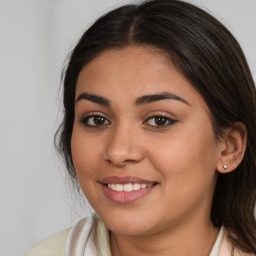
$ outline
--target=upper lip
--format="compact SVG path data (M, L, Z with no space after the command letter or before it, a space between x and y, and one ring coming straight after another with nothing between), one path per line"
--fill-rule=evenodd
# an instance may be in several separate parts
M100 182L104 184L112 184L110 183L117 184L125 184L129 183L146 184L152 184L157 183L156 181L148 180L139 177L133 176L110 176L102 178Z

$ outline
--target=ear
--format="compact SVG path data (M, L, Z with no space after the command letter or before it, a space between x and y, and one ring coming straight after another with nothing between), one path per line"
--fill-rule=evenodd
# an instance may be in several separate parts
M234 123L233 127L225 128L224 131L224 137L219 143L219 158L217 164L217 171L221 173L227 173L232 171L236 169L243 159L247 143L247 131L246 127L243 123L239 122L235 122L237 123Z

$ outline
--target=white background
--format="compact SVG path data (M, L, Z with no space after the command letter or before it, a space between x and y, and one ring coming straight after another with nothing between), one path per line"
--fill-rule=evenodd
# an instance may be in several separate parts
M61 115L59 87L61 72L65 58L85 29L100 15L115 6L137 1L113 0L0 0L0 162L1 166L0 191L0 256L16 256L21 255L36 242L66 227L80 217L75 209L71 190L68 190L66 183L66 172L53 147L53 139L54 133L58 126ZM255 79L256 75L256 0L191 0L191 2L205 8L222 21L235 35L243 48Z

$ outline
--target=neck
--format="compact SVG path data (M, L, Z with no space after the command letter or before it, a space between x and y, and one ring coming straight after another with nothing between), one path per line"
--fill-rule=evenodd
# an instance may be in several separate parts
M181 227L177 228L177 227L170 228L158 233L141 236L132 237L110 233L110 241L112 256L121 256L138 255L142 256L146 255L157 256L162 255L160 256L180 255L178 256L193 255L201 256L209 255L216 239L219 231L217 228L212 225L211 221L198 221L200 222L195 222L189 225L185 224Z

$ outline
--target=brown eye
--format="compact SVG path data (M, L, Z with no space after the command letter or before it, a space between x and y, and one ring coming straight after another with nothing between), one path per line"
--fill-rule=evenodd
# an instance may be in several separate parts
M143 123L145 124L156 127L157 128L165 127L170 126L177 122L178 121L165 116L154 116L149 118Z
M168 121L166 117L155 117L155 121L154 119L155 124L160 126L165 125L166 125L166 124Z
M88 116L83 118L81 121L85 126L92 127L102 126L108 124L110 124L110 121L104 117L99 115L91 115L93 116Z
M100 116L95 116L93 119L94 124L97 125L103 125L105 122L105 118L104 118Z

